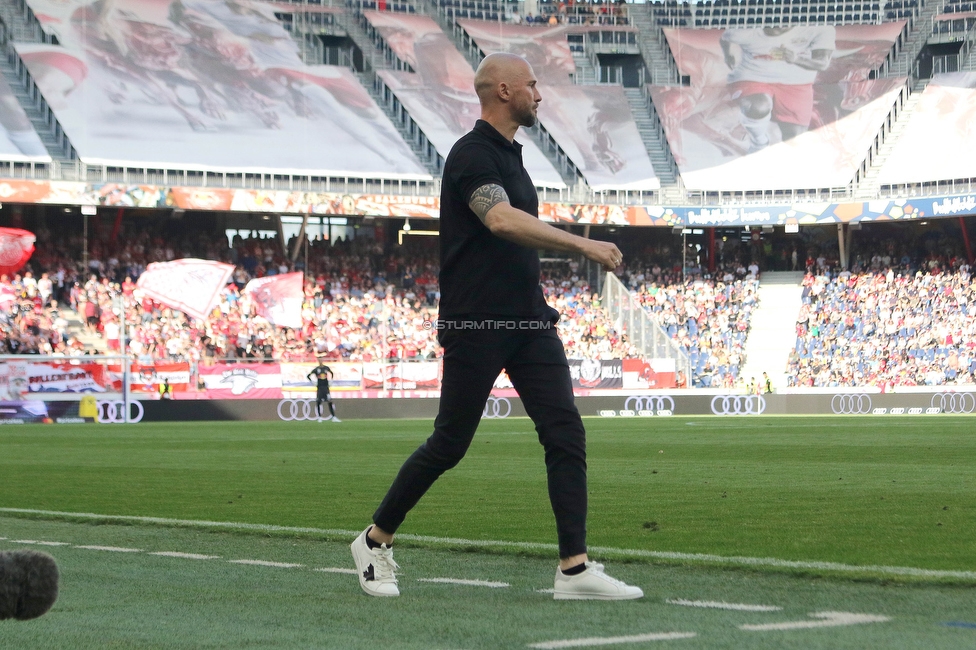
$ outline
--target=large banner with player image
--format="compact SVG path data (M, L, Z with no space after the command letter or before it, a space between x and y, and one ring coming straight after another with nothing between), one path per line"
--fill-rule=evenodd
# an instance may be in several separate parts
M404 107L440 155L446 157L456 141L473 127L480 114L480 104L474 89L474 70L435 21L428 16L398 12L365 11L363 15L370 26L386 45L410 70L380 70L378 75L382 82ZM523 163L535 183L541 186L558 188L566 187L558 172L530 135L523 130L518 133L517 139L523 146Z
M904 78L870 79L872 71L883 65L905 23L887 23L879 25L793 26L719 30L665 29L665 34L681 74L690 78L690 86L648 88L687 189L721 191L840 187L850 184L899 94L906 89Z
M522 56L529 62L538 80L542 101L539 107L539 118L541 123L583 175L589 186L594 190L619 189L652 191L660 188L660 182L655 173L622 87L614 85L576 85L570 76L576 73L576 64L569 47L567 34L591 31L634 31L633 27L624 27L563 25L546 27L463 19L457 23L484 53L509 52Z
M879 179L882 184L908 184L921 182L976 177L976 132L976 71L936 75L925 89L914 109L908 124L882 168Z
M47 32L56 36L58 45L17 43L16 51L83 160L102 164L189 165L246 171L268 170L313 172L319 175L362 173L393 178L431 178L389 119L350 70L340 66L304 65L296 42L277 19L270 4L238 0L28 0Z

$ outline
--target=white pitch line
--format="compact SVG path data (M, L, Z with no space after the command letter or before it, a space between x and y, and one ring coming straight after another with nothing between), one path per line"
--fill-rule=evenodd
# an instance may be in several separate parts
M508 583L489 581L465 579L445 578L418 578L417 581L422 582L433 583L454 584L470 586L479 586L491 588L506 588L512 586Z
M277 562L261 560L239 559L241 560L230 560L227 562L231 563L244 565L263 566L279 568L300 568L304 566L303 564Z
M748 604L729 603L714 601L708 601L677 599L669 599L665 601L670 604L693 607L718 609L739 611L766 612L780 611L784 608L778 606Z
M834 571L844 573L856 573L869 572L882 575L901 576L942 579L949 578L976 581L976 571L948 570L935 570L910 567L875 565L864 566L822 561L798 561L766 558L627 549L608 547L589 547L591 555L612 554L617 556L736 566L762 567ZM95 520L129 522L203 529L213 528L268 532L302 533L326 536L355 538L361 531L284 526L233 522L221 522L136 516L110 515L12 508L0 508L0 513L22 514ZM405 534L399 534L399 539L440 545L540 550L557 553L559 548L555 544L493 540L476 540Z
M200 560L219 559L220 556L181 552L169 551L162 551L158 552L153 552L147 553L150 555L186 559Z
M546 588L542 589L536 589L535 591L536 593L549 594L554 594L555 592L554 588Z
M143 552L142 549L119 547L92 545L77 545L72 548L90 550L125 553L139 553Z
M312 571L320 572L341 574L358 575L358 571L354 569L343 568L329 567L324 568L316 568Z
M591 647L622 644L693 638L698 635L693 632L671 632L669 633L653 633L637 635L610 637L595 637L576 639L550 641L531 644L527 647L543 650L552 650L564 648Z
M36 545L54 547L63 546L67 546L71 544L64 542L45 541L33 540L10 540L9 539L10 543Z
M821 620L808 620L766 624L750 625L740 625L739 629L750 631L777 631L845 626L870 623L878 623L890 621L889 617L877 615L827 611L812 613L808 615Z

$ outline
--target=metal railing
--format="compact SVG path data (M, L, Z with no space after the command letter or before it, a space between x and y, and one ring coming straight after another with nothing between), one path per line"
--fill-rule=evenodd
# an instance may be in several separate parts
M689 357L646 310L620 280L612 273L607 273L603 286L603 304L609 318L619 332L626 335L628 342L636 348L645 359L670 359L674 361L677 371L683 372L689 382L691 378L691 362Z

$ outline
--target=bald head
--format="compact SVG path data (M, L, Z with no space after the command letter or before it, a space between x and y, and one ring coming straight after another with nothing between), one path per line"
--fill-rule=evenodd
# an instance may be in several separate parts
M498 52L490 54L483 59L478 68L475 75L475 89L483 105L488 97L495 94L500 83L512 83L513 79L526 73L531 75L531 69L525 59L514 54Z
M509 53L491 53L483 59L475 74L475 89L481 104L483 113L508 119L522 126L530 127L535 125L537 105L541 99L536 88L536 80L531 67L525 59L517 55Z

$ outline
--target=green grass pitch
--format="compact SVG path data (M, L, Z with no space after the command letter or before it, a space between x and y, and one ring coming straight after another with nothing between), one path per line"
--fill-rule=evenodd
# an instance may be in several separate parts
M621 644L612 647L763 648L956 648L976 646L976 442L971 417L904 417L587 419L590 482L590 541L595 558L608 560L610 572L644 588L645 599L624 603L556 603L539 589L551 588L555 562L553 519L547 502L543 454L529 420L484 421L465 460L440 480L407 519L397 554L404 596L391 602L366 597L350 574L349 535L320 529L357 531L363 528L403 460L430 432L430 421L372 421L333 423L210 423L0 427L0 534L0 551L45 542L62 569L62 595L52 612L34 622L0 622L0 648L395 648L434 650L525 648L559 641L677 633L686 637ZM317 529L244 531L47 514L13 513L11 509L151 517ZM882 616L884 623L755 632L742 626L812 621L811 614L831 611ZM674 599L776 605L773 612L724 611L676 605ZM440 577L506 582L505 589L425 582ZM891 572L884 567L905 567L949 573L921 575ZM208 559L152 555L158 551L200 554ZM240 559L276 562L275 566L236 563ZM790 567L756 558L795 561ZM846 564L843 572L817 563ZM102 547L139 549L125 554Z
M976 440L972 418L940 416L911 418L731 418L587 419L590 493L589 543L593 546L865 565L891 565L940 570L973 570L976 558ZM403 460L431 432L429 420L328 423L182 423L178 424L17 426L0 429L0 507L179 518L355 530L364 527ZM463 463L440 479L405 522L400 532L444 537L553 543L554 525L547 499L542 451L529 420L484 421Z

